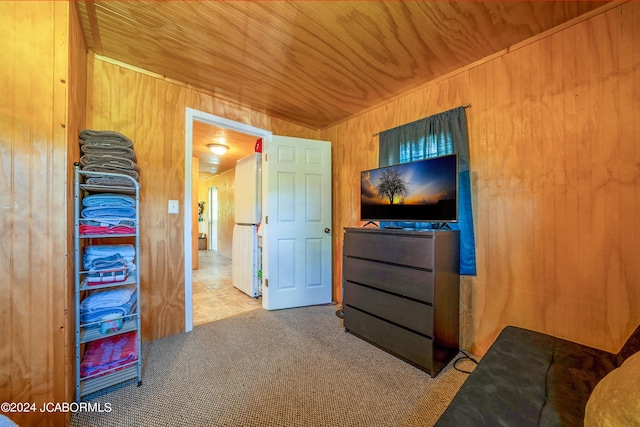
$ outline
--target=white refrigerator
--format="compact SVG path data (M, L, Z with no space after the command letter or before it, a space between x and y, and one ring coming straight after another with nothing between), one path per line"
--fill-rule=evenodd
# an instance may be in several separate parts
M258 297L260 293L259 266L260 258L260 249L258 245L258 228L261 218L261 153L253 153L253 154L237 161L235 172L234 211L234 224L232 243L232 280L235 287L252 297Z

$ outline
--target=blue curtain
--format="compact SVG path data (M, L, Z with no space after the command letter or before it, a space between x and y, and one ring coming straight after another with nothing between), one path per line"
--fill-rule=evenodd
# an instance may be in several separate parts
M450 228L460 230L460 275L476 275L476 264L475 243L471 196L468 138L466 116L464 107L460 107L388 130L380 133L379 142L380 146L379 157L379 167L420 160L433 157L457 153L459 169L458 181L458 222L450 224ZM431 228L430 224L411 224L417 228Z

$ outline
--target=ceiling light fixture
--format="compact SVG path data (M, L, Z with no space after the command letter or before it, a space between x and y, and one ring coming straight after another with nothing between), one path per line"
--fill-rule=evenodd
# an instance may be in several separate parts
M221 155L225 154L226 152L229 148L227 145L216 143L212 144L208 144L207 146L214 154Z

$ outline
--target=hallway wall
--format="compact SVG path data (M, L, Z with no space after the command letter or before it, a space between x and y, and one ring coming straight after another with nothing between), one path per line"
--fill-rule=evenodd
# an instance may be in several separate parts
M208 231L208 220L211 207L208 200L208 191L210 187L218 187L218 246L217 253L228 258L232 257L232 237L234 222L234 190L235 168L199 182L199 201L206 201L205 207L203 215L206 223L205 227Z

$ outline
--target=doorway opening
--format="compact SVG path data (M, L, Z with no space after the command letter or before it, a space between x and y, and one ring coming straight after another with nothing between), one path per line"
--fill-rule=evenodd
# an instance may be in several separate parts
M267 140L271 136L271 132L204 112L187 108L185 124L185 168L184 211L184 245L185 251L184 258L185 272L185 331L191 331L194 325L193 282L193 270L191 269L193 257L192 253L194 233L197 237L197 230L193 230L192 206L199 201L193 199L193 180L198 178L193 176L194 136L194 122L201 122L212 126L245 134L257 138L263 138ZM205 257L199 257L199 265Z

